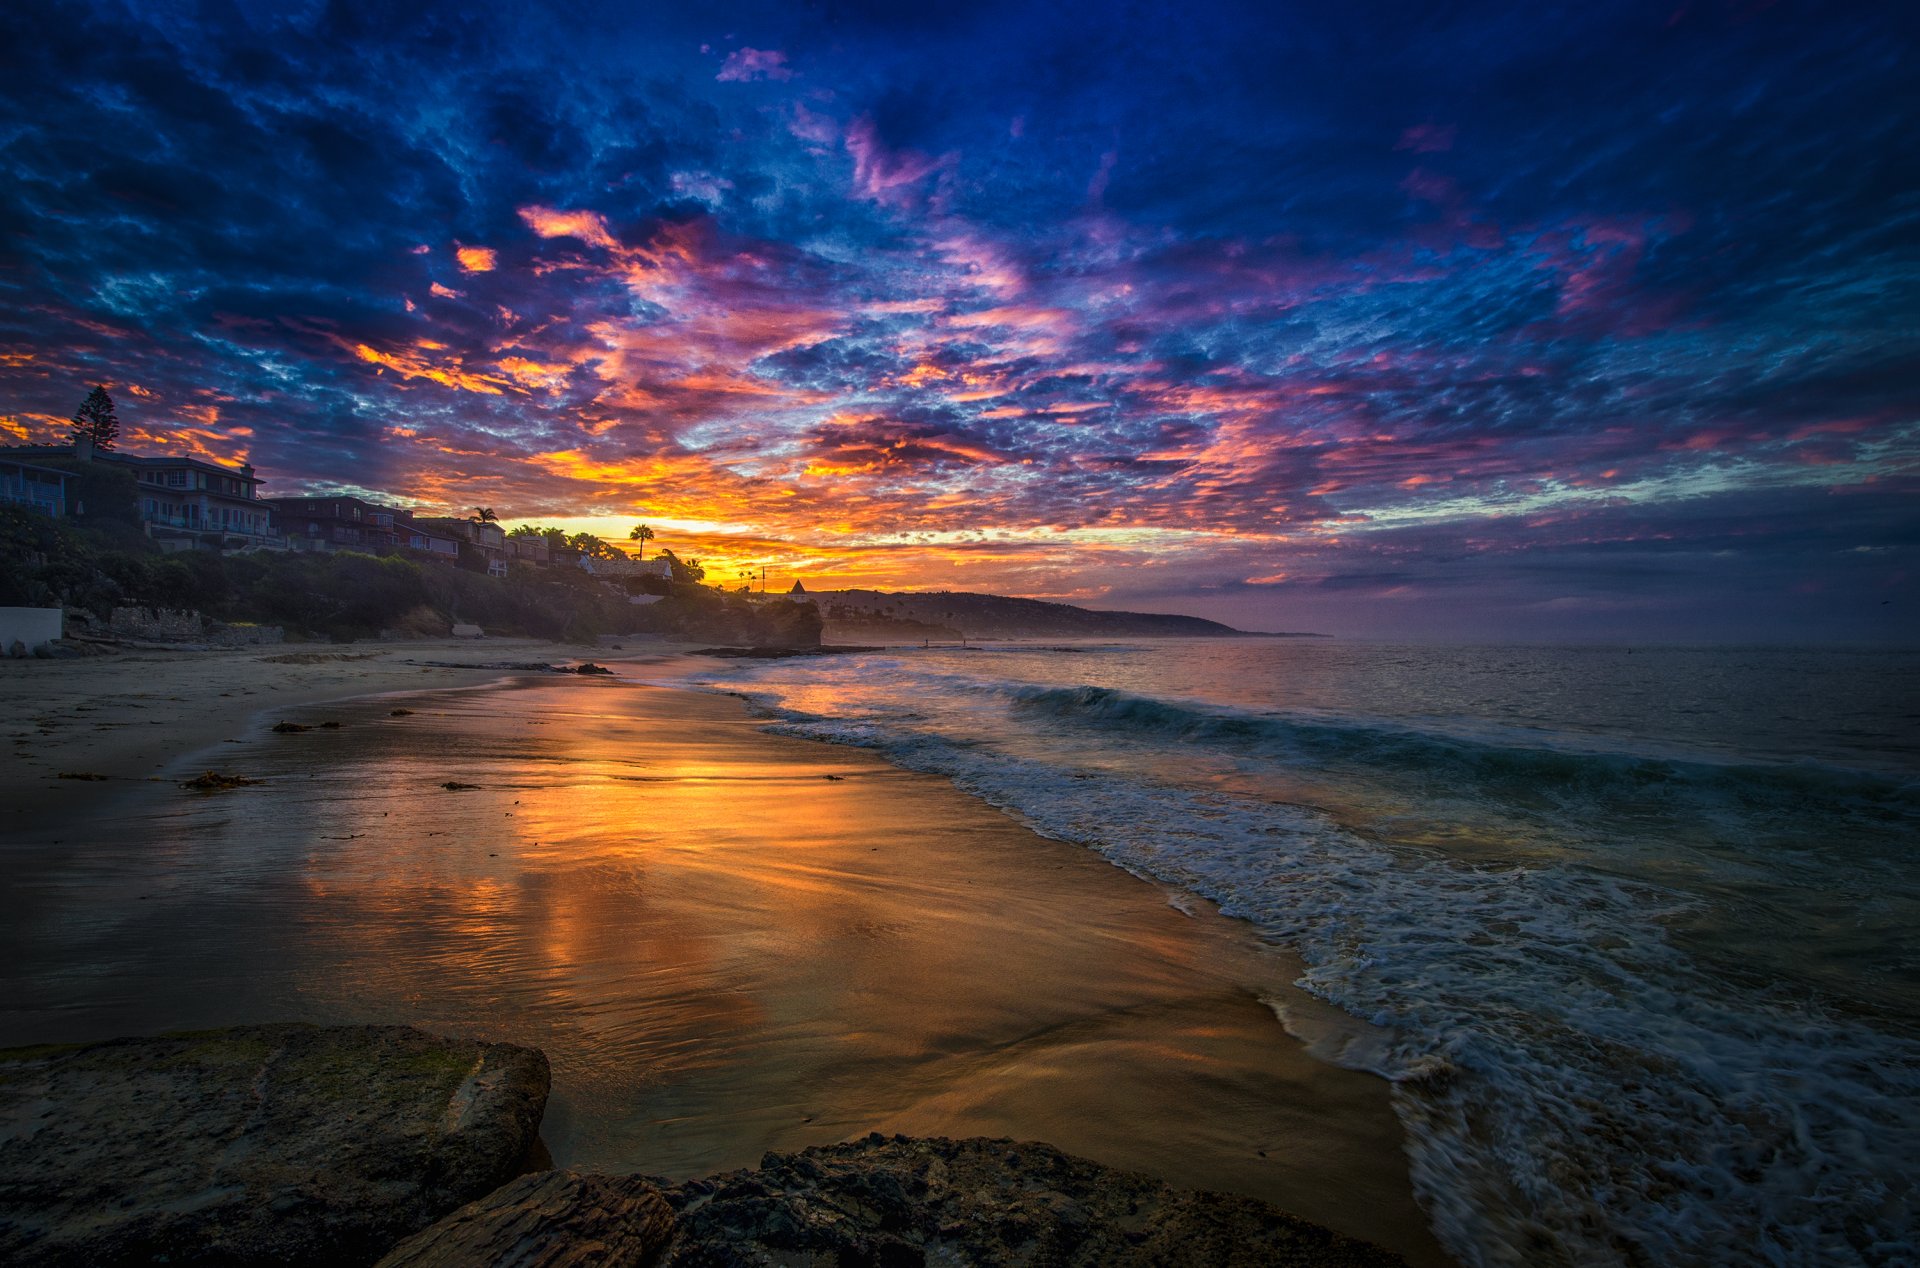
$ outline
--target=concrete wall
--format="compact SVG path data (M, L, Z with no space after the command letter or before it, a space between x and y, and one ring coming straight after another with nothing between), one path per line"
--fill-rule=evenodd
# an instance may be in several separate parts
M11 654L16 642L29 652L37 647L62 637L62 608L0 607L0 654Z

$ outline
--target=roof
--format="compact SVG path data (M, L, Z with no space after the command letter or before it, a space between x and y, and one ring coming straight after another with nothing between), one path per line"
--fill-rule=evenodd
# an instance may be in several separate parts
M63 482L69 477L71 473L66 472L4 457L4 451L0 451L0 464L23 471L35 472L42 475L55 477Z
M115 450L110 451L94 450L92 460L131 466L152 468L159 467L187 466L230 477L250 480L257 484L266 483L252 474L252 464L227 465L189 456L151 455L133 454ZM76 455L72 446L33 445L0 449L0 456L12 454L41 458L75 459Z
M794 595L803 595L807 593L802 583L797 579L788 593Z

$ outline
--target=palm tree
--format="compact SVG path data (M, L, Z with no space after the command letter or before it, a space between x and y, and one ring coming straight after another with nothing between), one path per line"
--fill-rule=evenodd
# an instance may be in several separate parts
M637 525L630 531L629 538L640 543L639 558L643 560L645 544L648 540L653 539L655 535L653 531L648 525L642 523Z
M482 523L490 523L497 522L498 517L491 507L480 507L475 509L475 514L472 518Z

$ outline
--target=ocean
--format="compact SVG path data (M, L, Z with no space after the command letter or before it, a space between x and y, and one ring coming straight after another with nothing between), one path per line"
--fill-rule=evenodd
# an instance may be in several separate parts
M1317 1055L1391 1079L1417 1192L1444 1246L1465 1264L1895 1264L1920 1256L1920 652L1829 649L1397 646L1332 640L1251 638L943 647L760 662L699 670L695 684L745 696L780 732L876 749L901 766L940 774L1051 837L1081 844L1168 890L1170 903L1203 897L1305 960L1301 988L1341 1009L1351 1026L1290 1016L1279 988L1270 1003Z

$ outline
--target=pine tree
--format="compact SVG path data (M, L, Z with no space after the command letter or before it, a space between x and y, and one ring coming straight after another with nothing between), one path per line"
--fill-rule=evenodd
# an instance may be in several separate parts
M113 450L119 431L119 424L112 399L103 386L94 386L72 419L75 441L84 436L91 438L95 451L102 452Z

